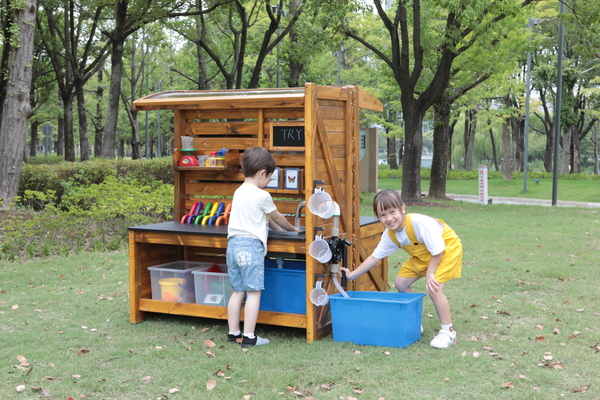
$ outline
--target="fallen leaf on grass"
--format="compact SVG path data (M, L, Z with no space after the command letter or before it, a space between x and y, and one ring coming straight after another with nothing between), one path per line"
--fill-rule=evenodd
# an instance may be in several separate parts
M210 351L207 351L205 354L210 357L216 357L215 354Z
M474 352L473 353L473 357L478 358L480 354L478 354L480 353L476 351Z
M450 379L451 378L448 377L444 378L444 381L450 381Z
M143 381L147 381L146 382L150 380L151 380L151 376L146 376L140 379Z
M334 383L332 382L328 384L322 384L321 387L326 390L332 390L334 385Z
M168 390L169 394L173 394L179 392L179 389L177 388L173 388Z
M587 393L587 391L591 385L586 385L588 386L585 386L580 389L573 390L572 393Z
M19 392L23 392L25 389L25 385L20 385L16 387L16 391Z
M577 309L576 312L583 312L584 311L583 307L582 309Z
M211 348L216 346L216 345L213 341L209 340L205 340L204 343L207 347Z
M536 340L541 341L545 341L546 339L546 338L542 336L538 336L537 335Z
M555 329L554 327L553 333L556 335L560 333L560 331L558 327L556 327Z
M566 367L560 362L556 362L548 366L551 368L556 369L563 369Z
M22 363L27 362L27 360L24 356L18 355L16 357L18 361Z
M76 353L78 355L86 354L90 352L90 350L84 349L79 349L81 350L77 350Z
M354 387L353 392L354 392L358 394L362 394L364 391L364 389L358 388L359 387L355 388Z
M513 388L513 390L515 386L513 382L509 382L502 384L501 387L506 388Z
M18 309L18 306L19 308L18 304L16 304L11 307L13 311L14 310Z
M536 325L536 328L539 330L543 330L543 326L539 325Z
M206 382L206 387L208 391L212 390L216 387L216 383L217 383L215 379L211 379Z

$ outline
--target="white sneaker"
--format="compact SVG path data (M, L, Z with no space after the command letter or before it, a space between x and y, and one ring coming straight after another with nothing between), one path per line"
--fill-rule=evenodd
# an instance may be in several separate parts
M431 341L430 346L441 349L444 349L456 343L456 332L454 331L440 330L437 336Z

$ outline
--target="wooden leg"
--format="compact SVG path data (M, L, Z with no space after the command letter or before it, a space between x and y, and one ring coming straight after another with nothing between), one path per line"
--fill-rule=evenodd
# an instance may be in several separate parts
M139 309L139 302L141 298L142 285L141 272L141 258L139 244L135 242L135 232L129 231L128 237L129 245L129 281L130 303L130 323L137 323L142 322L144 318L143 314Z

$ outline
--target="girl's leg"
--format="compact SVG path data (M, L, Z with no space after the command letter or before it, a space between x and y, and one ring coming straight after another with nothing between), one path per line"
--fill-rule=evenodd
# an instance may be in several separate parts
M441 325L450 325L452 322L449 303L447 298L443 292L444 283L440 283L439 288L436 293L430 295L431 298L439 318Z
M413 278L409 278L397 276L395 279L395 285L399 293L413 293L412 285L421 277Z

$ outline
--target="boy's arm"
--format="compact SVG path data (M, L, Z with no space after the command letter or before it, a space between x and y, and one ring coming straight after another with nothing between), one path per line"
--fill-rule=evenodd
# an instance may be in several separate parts
M288 231L300 231L300 229L295 227L277 210L274 211L268 214L270 218L270 221L272 221L280 227Z
M352 280L356 279L371 269L381 261L381 259L376 258L371 255L359 266L355 270L351 271L344 267L340 267L340 276L343 270L346 274L347 279Z

